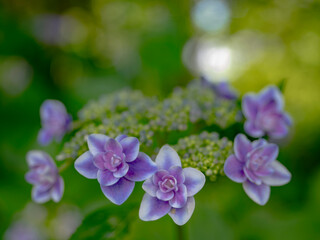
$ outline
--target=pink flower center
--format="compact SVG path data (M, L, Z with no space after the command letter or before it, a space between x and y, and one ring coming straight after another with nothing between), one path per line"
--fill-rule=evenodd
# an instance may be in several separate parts
M250 168L255 171L259 169L259 167L261 167L265 161L264 162L264 158L265 157L261 156L253 159L252 158L250 164Z
M114 167L118 167L122 162L122 160L118 155L114 154L113 155L111 159L111 165Z
M103 156L103 165L105 169L107 169L112 172L116 172L118 169L122 167L124 160L119 156L112 151L107 151Z
M53 170L50 166L46 165L39 165L35 167L34 170L38 176L39 178L39 182L43 184L50 184L55 182L56 176L55 172Z
M177 190L177 181L175 177L171 175L168 175L163 177L162 181L159 181L159 187L161 191L167 193L165 192L169 192L173 190Z
M271 131L276 127L277 123L279 120L277 114L273 112L266 112L268 113L261 114L259 115L258 120L260 124L261 127L266 131Z
M249 153L248 153L247 157L247 161L246 166L247 168L253 170L251 171L256 171L260 169L265 166L267 156L262 155L262 153L263 149L261 148L259 149L258 149Z

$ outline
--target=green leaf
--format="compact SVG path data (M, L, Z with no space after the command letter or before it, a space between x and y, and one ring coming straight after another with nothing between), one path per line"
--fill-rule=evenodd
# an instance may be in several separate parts
M278 84L278 87L281 92L284 93L287 82L287 79L281 79Z
M130 223L133 217L137 215L137 205L132 204L126 207L120 206L110 206L99 209L91 213L85 217L82 223L75 232L70 239L73 240L79 240L84 239L88 240L110 239L114 240L121 239L128 233Z

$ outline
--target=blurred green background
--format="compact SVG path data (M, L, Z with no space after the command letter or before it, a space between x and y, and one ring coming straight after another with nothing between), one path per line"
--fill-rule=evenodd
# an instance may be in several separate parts
M40 127L39 108L44 100L49 98L62 100L75 118L78 110L89 100L128 86L142 91L147 95L165 96L176 86L184 86L191 80L205 74L215 81L223 79L228 81L243 94L249 91L258 91L268 84L276 84L283 79L287 80L285 91L286 109L294 118L294 126L287 142L282 144L279 159L292 173L293 179L287 186L273 188L269 202L263 207L256 205L245 195L240 184L236 184L225 178L209 184L196 196L196 209L189 223L183 228L190 239L320 239L320 166L319 161L320 147L320 0L192 0L138 0L134 1L110 0L27 0L1 0L0 5L0 91L1 117L0 160L0 236L14 240L14 231L31 231L35 229L39 233L28 239L67 239L81 221L82 217L99 207L109 205L109 201L104 198L96 182L84 179L72 169L62 173L66 183L65 197L59 204L47 203L42 206L30 203L31 186L24 181L24 175L27 170L25 155L30 149L44 149L54 156L62 146L56 143L44 148L40 148L36 142L37 133ZM175 227L168 216L156 222L148 223L142 222L135 216L126 239L176 239ZM141 198L143 190L137 190L137 199Z

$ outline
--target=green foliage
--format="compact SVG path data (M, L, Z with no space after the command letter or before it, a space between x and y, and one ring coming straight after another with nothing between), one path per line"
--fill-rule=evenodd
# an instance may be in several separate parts
M117 206L107 206L109 207L102 208L95 211L86 216L82 223L75 232L70 239L73 240L79 240L84 239L88 240L92 239L93 240L108 239L115 240L122 239L128 233L129 227L131 221L131 217L137 215L136 206L133 206L125 208Z

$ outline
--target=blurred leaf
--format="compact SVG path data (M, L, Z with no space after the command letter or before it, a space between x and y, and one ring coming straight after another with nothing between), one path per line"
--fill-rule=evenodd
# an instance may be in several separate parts
M214 236L214 239L219 239L223 240L234 239L232 232L232 230L226 223L222 217L215 209L214 204L203 203L198 201L195 211L188 225L189 239L208 239L208 236Z
M138 215L137 214L133 220L132 225L130 225L130 230L129 234L125 236L126 237L121 240L164 240L162 239L169 240L176 240L177 233L176 232L176 226L172 219L167 215L155 221L148 221L146 222L139 219Z
M92 239L96 240L101 239L122 239L128 233L129 225L131 221L131 217L137 215L137 210L136 205L132 204L126 207L121 206L110 206L96 210L85 217L82 223L75 232L70 239L73 240L88 239Z
M287 82L287 79L283 79L279 81L281 82L278 83L278 87L281 92L284 93Z

